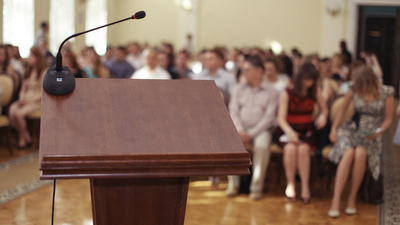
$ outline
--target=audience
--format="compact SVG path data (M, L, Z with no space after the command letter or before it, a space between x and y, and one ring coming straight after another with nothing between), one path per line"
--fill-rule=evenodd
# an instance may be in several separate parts
M115 60L111 61L111 62L108 68L110 70L112 78L128 78L133 74L134 70L132 66L125 60L126 58L126 50L124 47L120 46L119 47L115 49Z
M40 28L37 32L35 38L35 40L34 45L39 46L39 43L41 39L45 39L47 42L48 40L49 25L47 21L43 21L40 26Z
M63 58L63 63L62 61L63 66L65 66L69 67L73 74L74 74L75 78L86 78L87 76L85 72L81 69L80 69L75 55L72 51L68 50L66 50L62 52Z
M264 63L266 79L266 82L270 84L280 93L284 90L286 89L290 82L290 80L286 74L282 74L282 64L279 58L277 57L270 57L266 59Z
M344 95L346 94L349 87L350 81L353 76L354 71L361 66L364 66L365 64L366 63L362 60L355 60L350 66L349 75L348 79L340 84L338 92L338 96Z
M295 190L295 182L296 170L298 170L301 181L301 199L304 204L308 204L311 200L311 196L309 184L310 170L310 151L316 151L316 139L314 135L314 127L312 114L314 109L314 103L317 102L320 110L320 114L315 121L315 125L317 129L323 128L327 121L328 110L317 86L319 76L314 66L310 63L303 63L294 79L294 84L293 88L282 92L280 97L277 117L279 126L275 135L275 139L284 150L283 160L287 182L287 186L285 192L290 201L295 201L297 196Z
M236 80L230 73L223 69L224 61L224 57L222 53L216 49L207 51L205 54L204 69L200 74L194 76L194 79L199 80L214 80L217 86L226 98L228 101L230 96L236 84Z
M144 65L141 69L136 71L131 77L131 79L171 79L171 77L169 73L164 69L158 65L157 54L158 54L156 50L154 49L145 49L143 53L144 61Z
M261 199L264 181L270 157L269 146L272 139L272 133L271 128L273 128L279 96L278 91L272 86L263 81L264 66L262 60L257 56L250 56L245 60L242 73L246 78L246 83L242 83L238 85L233 93L229 106L230 114L243 143L248 144L253 143L254 147L252 148L253 156L253 175L250 187L250 193L249 198L255 200ZM229 196L233 196L237 195L240 181L238 176L228 176L229 185L225 193Z
M53 54L49 51L48 46L48 40L45 38L40 38L39 41L37 46L38 46L42 54L45 58L46 66L48 67L52 65L55 65L55 58Z
M128 54L126 57L126 61L131 64L131 66L135 69L133 70L138 70L142 68L143 66L143 60L142 53L140 45L136 42L135 42L128 44Z
M229 73L230 72L232 75L236 76L238 72L238 58L241 53L242 52L238 49L235 48L230 51L229 51L227 59L229 60L225 63L225 67Z
M108 69L103 64L100 59L100 57L96 52L93 47L87 47L86 53L86 65L84 66L84 70L88 78L108 78L110 77L110 73Z
M106 53L101 57L101 61L105 67L110 68L112 63L115 61L115 54L114 52L115 50L113 46L109 45L106 49Z
M21 89L19 95L19 99L10 106L9 112L9 116L10 122L12 127L16 129L18 133L18 148L24 148L31 145L32 141L31 137L27 129L27 126L25 118L30 114L41 109L41 101L42 83L42 79L47 69L43 55L37 47L32 47L28 61L27 59L28 64L23 78L22 83Z
M364 52L360 54L361 60L354 61L348 68L351 57L344 41L340 43L342 53L320 60L316 53L304 57L298 49L294 48L290 58L284 52L274 57L272 49L251 48L245 47L240 49L220 47L209 50L202 50L197 56L197 61L188 62L190 55L184 48L175 55L173 45L169 43L163 43L160 52L153 48L146 48L143 52L140 43L131 42L127 47L121 46L115 49L109 45L105 55L100 58L92 46L83 49L77 59L73 51L63 48L63 65L68 66L77 78L119 78L146 79L180 79L213 80L223 94L234 124L244 145L252 147L253 176L251 181L249 198L255 200L261 199L264 181L267 171L270 155L269 146L273 140L283 148L283 161L287 183L285 194L291 202L300 197L303 204L307 204L311 202L310 183L310 152L315 151L319 175L323 175L321 150L330 140L335 143L328 159L338 165L332 202L328 215L332 217L338 217L340 200L348 175L352 173L352 183L345 213L351 215L356 212L355 198L364 174L366 160L374 180L380 175L380 153L382 149L382 132L388 128L391 122L394 88L382 84L383 73L375 54ZM47 49L47 24L37 35L36 44L27 60L21 59L17 46L7 45L0 45L0 71L22 79L19 99L9 107L10 125L18 131L18 148L25 148L32 143L31 136L27 130L25 118L31 113L40 109L42 78L48 66L54 64L54 57ZM335 98L345 94L345 101L332 125L327 122L328 109ZM228 176L227 196L236 196L239 190L239 176ZM354 103L355 115L341 127L337 126L351 99ZM301 192L298 197L295 187L296 170L300 176ZM313 117L314 105L318 106L319 114L315 120ZM400 116L400 105L396 112ZM0 96L3 90L0 82Z
M10 64L10 59L8 53L5 46L4 45L0 45L0 73L3 73L11 75L15 81L19 80L19 76L14 70Z
M188 65L188 61L189 57L188 52L184 51L180 51L176 56L174 60L174 66L172 70L172 72L176 73L178 76L178 78L183 79L181 78L187 79L191 77L193 73L192 70L189 69L187 65Z
M164 52L158 52L157 57L158 65L162 68L167 71L172 79L179 79L179 74L173 71L173 66L172 69L169 69L169 56Z
M332 78L338 81L344 81L348 79L349 69L344 63L343 59L343 55L339 54L335 54L332 58L331 70L333 75L332 74Z
M17 46L11 46L13 45L6 44L5 46L8 54L9 59L9 63L13 70L22 78L25 69L23 64L19 59L18 61L17 55L18 55L20 59L19 52L18 53L15 51L18 51L18 48L14 48Z
M367 163L370 171L374 180L377 180L380 175L380 157L382 150L382 133L389 128L392 121L393 106L394 98L394 88L389 86L382 85L375 74L372 69L365 66L355 69L351 83L345 97L344 103L335 118L331 128L330 137L332 143L335 143L329 155L329 160L338 165L336 172L335 182L332 203L328 212L329 217L340 217L339 209L342 192L350 172L351 172L351 188L345 211L346 214L352 215L356 213L356 199L359 187L363 178ZM351 100L353 100L355 115L342 126L338 128L339 121L341 120Z
M380 65L376 55L371 52L361 52L360 55L361 58L364 59L365 62L368 67L370 67L378 78L381 83L383 83L383 72Z
M350 52L348 51L346 42L343 39L340 43L341 55L343 56L343 60L344 64L349 65L351 64L352 60L352 56Z

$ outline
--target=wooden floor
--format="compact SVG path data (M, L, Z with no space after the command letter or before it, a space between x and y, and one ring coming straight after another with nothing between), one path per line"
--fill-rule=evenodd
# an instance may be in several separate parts
M357 207L359 212L353 216L342 215L339 219L332 219L326 216L330 202L330 196L323 198L313 198L309 205L304 205L299 202L290 203L283 195L283 189L282 185L271 187L270 191L265 194L263 199L259 201L251 201L246 194L233 198L226 197L224 191L227 185L226 181L221 181L218 186L212 186L209 181L196 180L190 182L185 223L187 225L244 225L277 224L339 224L343 225L354 224L372 225L377 224L378 216L378 206L358 201ZM55 224L64 225L87 225L92 224L92 217L89 182L88 180L64 180L57 183L55 210ZM4 204L0 205L0 225L29 225L50 224L51 216L52 184ZM345 201L342 201L342 208L345 208Z
M336 224L345 225L355 224L370 225L378 224L379 216L379 207L362 201L357 202L358 213L353 216L348 216L343 213L345 207L350 182L348 182L342 197L341 211L342 215L337 219L331 219L326 215L331 201L332 189L322 198L313 198L310 204L304 205L298 201L293 203L288 202L283 193L285 186L284 178L279 184L272 184L269 190L260 201L251 201L246 194L233 198L226 197L224 191L227 185L226 179L222 177L218 186L214 186L205 178L191 178L186 211L185 225L267 225L271 224L306 225L332 225ZM93 225L92 217L89 180L64 180L57 183L55 214L55 225ZM33 225L50 224L51 218L52 184L6 203L0 205L0 225ZM14 149L14 157L9 156L3 147L0 152L0 163L16 157L30 153L38 149L20 150ZM395 116L394 123L397 123L397 116ZM0 182L8 182L1 179Z

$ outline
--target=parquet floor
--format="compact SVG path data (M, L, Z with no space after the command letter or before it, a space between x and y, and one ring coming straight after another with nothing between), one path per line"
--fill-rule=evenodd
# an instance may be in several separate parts
M239 225L294 224L302 225L323 224L339 224L343 225L354 224L372 225L377 224L378 214L378 206L359 201L357 206L359 211L355 216L342 215L339 219L332 219L326 216L330 201L330 195L323 198L313 198L309 205L304 205L299 202L289 203L282 193L283 185L272 186L261 201L250 201L246 194L233 198L226 197L224 191L227 185L226 181L221 181L218 186L212 186L209 181L195 180L190 182L185 223L187 225ZM57 183L55 210L55 224L62 225L87 225L92 224L92 217L89 180L64 180ZM4 204L0 205L0 225L29 225L50 224L51 214L52 184ZM346 206L343 200L342 209Z

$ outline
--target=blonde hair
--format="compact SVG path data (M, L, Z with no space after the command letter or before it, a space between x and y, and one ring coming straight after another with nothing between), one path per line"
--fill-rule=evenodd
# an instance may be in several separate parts
M370 68L366 66L359 66L361 67L357 67L354 71L354 74L352 74L352 79L353 85L357 93L360 97L361 99L365 100L364 97L365 99L367 93L371 93L374 99L376 99L376 100L380 98L380 83L377 77L371 68Z

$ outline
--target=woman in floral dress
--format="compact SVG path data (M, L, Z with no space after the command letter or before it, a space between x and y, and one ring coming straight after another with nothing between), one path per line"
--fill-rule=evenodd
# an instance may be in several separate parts
M390 126L392 119L394 96L394 87L382 85L372 70L366 66L362 66L355 71L343 104L336 117L331 127L330 138L334 145L329 155L329 160L338 165L336 174L333 199L328 215L331 217L339 217L340 214L339 209L341 195L350 171L352 174L351 189L346 208L344 213L351 215L356 214L356 208L355 203L358 190L364 175L367 163L371 172L373 179L377 180L380 173L380 157L382 149L382 133ZM354 115L341 127L337 128L338 124L347 108L352 99L354 103Z

